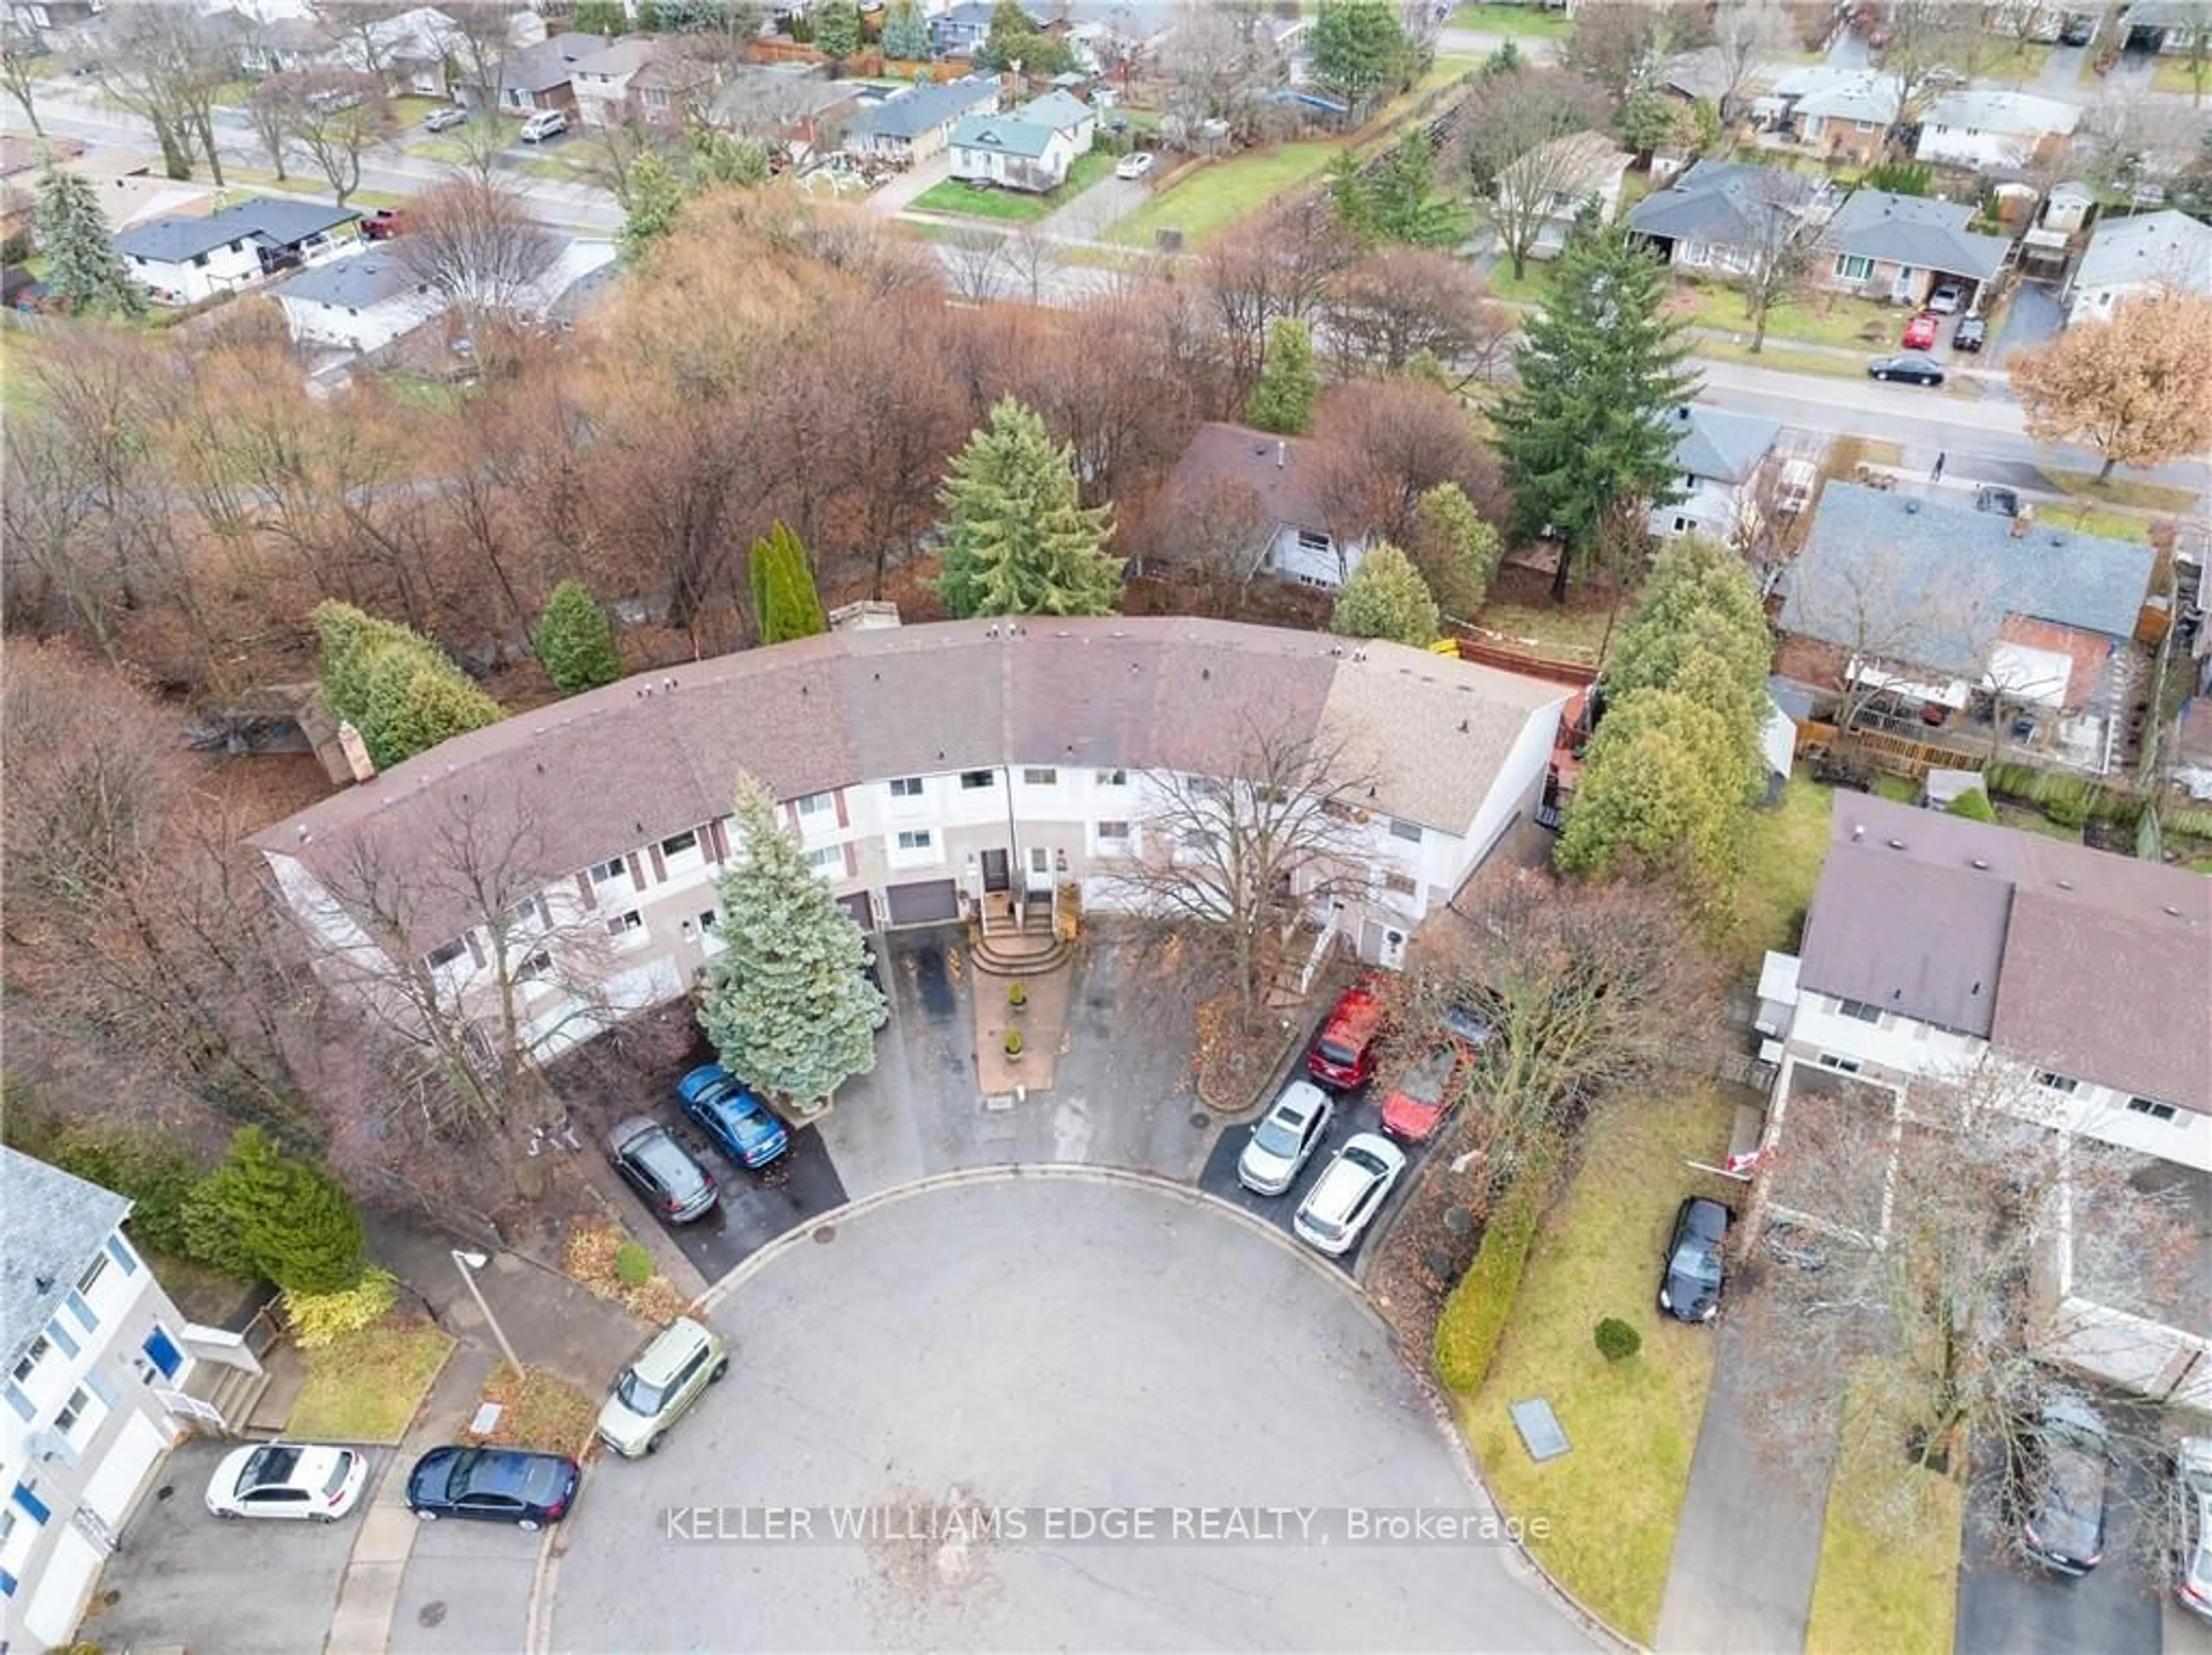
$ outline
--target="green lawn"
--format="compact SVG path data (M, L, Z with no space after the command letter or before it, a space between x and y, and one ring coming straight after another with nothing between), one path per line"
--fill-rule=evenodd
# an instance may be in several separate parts
M978 187L963 180L947 179L931 187L910 204L915 210L963 215L1006 222L1024 223L1037 222L1085 192L1111 173L1119 158L1107 152L1095 150L1076 158L1060 187L1041 195L988 186Z
M1747 345L1705 337L1693 341L1692 356L1707 359L1738 362L1778 370L1860 380L1867 377L1864 362L1814 350L1796 349L1770 341L1760 353L1752 353Z
M2197 82L2185 54L2162 54L2155 60L2153 87L2154 91L2197 98L2198 92ZM2208 67L2203 83L2203 92L2212 95L2212 67Z
M1747 836L1744 873L1738 887L1726 952L1738 978L1755 977L1765 951L1791 949L1797 941L1797 931L1817 882L1829 840L1832 790L1798 774L1791 778L1775 807L1753 812Z
M1595 663L1607 631L1608 614L1604 609L1571 608L1544 605L1525 606L1494 601L1486 603L1476 619L1482 628L1501 634L1514 643L1558 659Z
M1768 341L1788 341L1858 350L1878 350L1895 347L1905 319L1892 308L1844 295L1828 294L1804 302L1771 307L1767 324ZM1692 326L1749 336L1751 326L1740 290L1719 283L1692 282L1678 285L1668 306L1670 313L1685 318Z
M1975 78L2009 81L2025 87L2040 79L2055 49L2051 45L2016 40L2000 41L1994 55L1978 67Z
M2148 544L2152 520L2127 512L2085 504L2081 505L2045 505L2039 508L2039 520L2049 526L2088 535Z
M1877 796L1895 802L1910 805L1918 804L1921 788L1909 778L1884 773L1875 776L1873 789Z
M1488 33L1528 37L1560 38L1570 33L1572 26L1567 13L1534 4L1496 3L1468 3L1458 6L1449 15L1449 27Z
M1911 1465L1902 1452L1902 1432L1847 1428L1830 1488L1820 1555L1805 1644L1806 1655L1858 1655L1877 1650L1900 1655L1948 1655L1953 1647L1963 1524L1963 1492L1955 1482Z
M323 1349L302 1352L310 1375L285 1429L293 1439L392 1444L398 1442L455 1345L453 1340L432 1324L417 1323L390 1323L344 1336Z
M1522 275L1516 278L1510 259L1502 259L1485 279L1492 296L1510 303L1539 305L1549 298L1553 285L1552 265L1532 259L1526 263Z
M1528 1548L1560 1583L1602 1620L1641 1646L1652 1640L1713 1365L1711 1331L1662 1320L1653 1302L1653 1268L1685 1183L1684 1159L1712 1159L1726 1148L1734 1105L1718 1094L1701 1090L1666 1104L1639 1095L1593 1120L1583 1165L1565 1199L1538 1237L1501 1348L1481 1390L1456 1402L1459 1421L1502 1509L1532 1523ZM1508 1405L1539 1395L1551 1402L1573 1448L1543 1465L1531 1462L1512 1427ZM1638 1355L1608 1365L1593 1346L1594 1324L1607 1315L1628 1322L1643 1337ZM1547 1520L1540 1538L1532 1526L1539 1516Z
M2080 500L2171 515L2194 512L2196 496L2186 488L2116 478L2100 482L2094 473L2045 468L2044 474L2054 487Z
M1334 140L1299 142L1250 152L1197 167L1121 222L1112 229L1111 240L1150 248L1159 229L1181 229L1187 250L1200 245L1237 220L1261 210L1279 196L1318 178L1343 146Z

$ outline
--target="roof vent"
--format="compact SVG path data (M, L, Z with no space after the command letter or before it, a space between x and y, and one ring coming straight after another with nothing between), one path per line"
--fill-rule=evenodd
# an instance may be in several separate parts
M1851 832L1852 842L1856 843L1863 839L1865 829L1863 824L1854 824Z
M2072 891L2074 886L2071 881L2064 879L2060 879L2056 881L2057 888L2065 891Z
M2167 916L2177 918L2183 917L2182 910L2172 905L2169 904L2165 906L2164 911Z
M1902 850L1905 849L1905 843L1901 838L1891 837L1887 842L1887 847L1894 850Z
M1972 866L1978 870L1987 871L1990 865L1985 859L1978 857L1972 860Z

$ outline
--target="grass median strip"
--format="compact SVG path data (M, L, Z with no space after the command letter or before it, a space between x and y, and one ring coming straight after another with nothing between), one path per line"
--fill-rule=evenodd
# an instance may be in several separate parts
M1717 1093L1699 1088L1668 1100L1638 1098L1602 1111L1591 1123L1583 1161L1566 1196L1539 1233L1490 1373L1475 1395L1455 1399L1460 1421L1500 1506L1514 1518L1547 1519L1545 1535L1530 1534L1530 1551L1588 1609L1641 1645L1653 1638L1713 1366L1712 1331L1661 1318L1654 1303L1660 1256L1683 1185L1678 1171L1686 1158L1710 1158L1727 1140L1734 1106ZM1541 1464L1531 1461L1513 1429L1509 1405L1534 1396L1550 1402L1572 1446L1567 1454ZM1638 1354L1611 1364L1595 1348L1595 1324L1607 1316L1626 1322L1642 1336Z

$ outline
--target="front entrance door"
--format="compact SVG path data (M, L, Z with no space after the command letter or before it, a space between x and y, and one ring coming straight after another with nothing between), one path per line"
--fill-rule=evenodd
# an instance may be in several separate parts
M983 852L981 860L983 887L986 891L1006 891L1011 887L1008 851L1002 849L990 849Z

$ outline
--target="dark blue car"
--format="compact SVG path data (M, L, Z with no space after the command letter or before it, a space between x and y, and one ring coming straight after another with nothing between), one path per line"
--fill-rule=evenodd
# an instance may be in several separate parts
M572 1506L581 1478L577 1461L560 1455L508 1449L446 1446L432 1450L419 1459L409 1475L406 1504L417 1518L428 1522L446 1517L507 1523L533 1530L562 1518Z
M759 1169L771 1164L788 1151L790 1139L784 1125L755 1094L719 1065L708 1064L692 1070L678 1084L678 1093L684 1110L733 1161L748 1169Z

